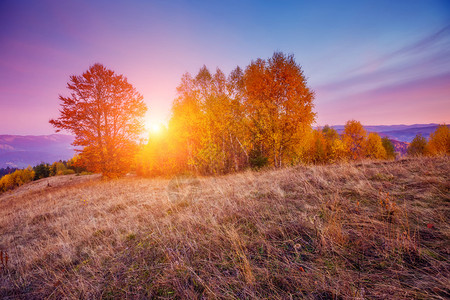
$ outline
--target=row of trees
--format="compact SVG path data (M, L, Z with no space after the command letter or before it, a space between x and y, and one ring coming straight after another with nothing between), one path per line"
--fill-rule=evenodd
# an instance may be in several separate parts
M189 171L204 174L220 174L237 171L250 167L259 168L268 165L278 167L300 163L327 163L342 160L355 160L364 158L386 159L395 157L394 148L390 141L374 133L367 133L358 121L348 121L342 135L327 126L320 130L313 130L312 125L315 119L313 108L314 93L309 88L302 70L292 55L275 52L271 58L254 60L244 69L237 67L227 77L219 68L212 74L204 65L195 76L185 73L177 89L178 95L172 105L172 115L167 127L151 135L147 144L139 147L137 140L143 129L142 121L146 108L142 97L123 75L119 75L100 64L95 64L80 76L71 76L68 85L70 96L60 96L61 104L60 117L49 122L59 130L68 130L75 135L74 146L81 146L78 164L93 172L99 172L108 177L120 176L135 167L139 175L162 175ZM428 149L440 149L434 141Z
M80 173L84 174L88 173L86 168L82 166L78 163L79 157L75 155L75 157L67 161L62 161L62 160L55 162L51 164L45 163L43 162L33 167L35 174L34 180L36 180L48 177L55 176L76 174L80 174Z
M79 166L76 162L78 156L76 156L68 161L60 161L52 163L53 164L43 163L43 162L33 167L30 166L24 169L15 169L14 171L4 175L5 176L0 176L0 192L4 192L15 188L34 180L38 180L44 178L52 176L56 176L74 174L89 174L85 168Z
M310 131L316 114L312 111L314 95L307 85L302 69L295 61L293 56L277 52L267 60L259 59L253 61L243 70L238 67L227 76L218 68L213 75L204 65L195 77L188 73L183 76L178 91L178 96L173 103L172 116L166 129L157 136L153 135L139 157L138 173L146 175L172 173L188 170L203 174L217 174L240 170L249 166L258 167L267 164L276 167L297 163L307 149L306 136Z
M4 192L15 188L29 182L33 180L35 176L35 173L31 167L21 170L15 170L13 173L7 174L0 178L0 192Z
M381 138L377 133L367 133L361 123L352 119L346 123L343 134L339 135L337 131L329 126L325 126L322 130L313 130L308 156L303 161L309 163L331 163L346 160L357 160L365 158L374 159L394 159L396 155L394 147L391 141L386 137Z
M292 164L300 162L305 163L323 164L341 161L356 160L365 158L376 159L394 159L396 155L392 142L386 137L382 138L377 133L367 133L360 122L352 120L347 122L342 135L328 125L321 129L304 128L301 143L296 144L299 148L292 152L295 156L290 158ZM189 153L187 150L185 156L180 158L183 163L177 165L175 151L179 148L170 143L177 131L171 133L169 129L165 128L163 133L152 134L148 143L141 152L138 158L138 174L148 176L166 174L190 170L189 164L186 160ZM240 164L234 169L227 171L233 171L248 167L259 168L267 165L278 166L258 149L242 149ZM211 173L211 166L223 166L222 161L209 157L208 161L199 160L196 166L196 160L192 160L197 172L204 162L203 173ZM233 158L233 153L225 152L223 157ZM197 154L200 158L206 151L202 149ZM213 149L218 149L220 145L212 145ZM247 159L245 152L249 154ZM244 145L253 145L249 143Z

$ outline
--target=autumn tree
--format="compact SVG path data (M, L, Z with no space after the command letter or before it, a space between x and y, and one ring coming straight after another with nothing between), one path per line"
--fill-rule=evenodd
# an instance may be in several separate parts
M355 160L363 158L363 149L365 140L367 134L364 128L359 121L351 120L346 123L344 128L343 139L346 148L349 153L351 158Z
M427 141L425 137L424 138L421 134L417 134L408 147L407 151L408 155L413 156L418 156L426 154Z
M376 133L370 132L364 145L364 151L365 157L373 159L385 159L387 158L387 154L382 142L381 137Z
M450 130L448 126L444 124L439 126L438 127L434 132L430 134L430 136L428 144L428 151L433 155L450 154Z
M395 149L393 144L389 138L385 136L385 137L382 138L382 144L386 152L386 158L389 159L395 159L396 155L395 153Z
M170 131L166 126L162 126L158 131L150 133L147 144L142 147L138 155L138 162L136 171L139 176L158 176L173 175L179 171L183 171L183 165L177 158L178 150L182 148L181 145L177 144L175 140L176 136L173 131Z
M338 132L333 128L327 125L321 130L325 139L325 143L326 161L329 162L334 162L345 159L346 154L345 147L340 137Z
M168 125L171 149L163 152L171 154L163 161L174 161L178 171L186 170L204 174L221 174L241 170L247 167L260 168L269 163L277 167L287 163L291 164L300 161L300 153L305 152L312 132L311 124L316 116L312 111L314 94L308 88L300 66L294 61L293 56L287 56L281 53L275 53L272 58L251 63L244 71L237 66L227 77L219 68L213 74L204 65L194 77L188 73L183 75L172 108L172 115ZM149 160L155 156L157 139L147 145L143 155ZM151 174L155 164L142 162L139 172Z
M312 163L316 164L319 164L327 162L328 158L327 147L327 142L322 131L320 130L313 130L312 133L312 139L310 143L310 148L309 159Z
M129 168L137 150L136 140L143 129L142 119L147 109L142 97L123 75L120 75L98 63L93 65L80 76L72 75L67 85L70 96L60 96L61 106L59 118L50 120L51 124L59 131L66 130L75 135L74 146L81 146L80 157L90 171L99 172L108 177L114 177L125 173Z
M306 79L300 66L296 62L293 55L286 55L280 52L275 52L272 57L266 60L260 59L251 62L245 70L243 80L243 102L244 114L249 120L248 128L251 133L252 145L267 157L272 166L279 167L291 160L306 131L311 130L311 125L315 118L315 114L312 110L313 106L314 94L307 85Z
M249 161L249 154L246 139L246 133L245 119L242 112L242 82L243 72L238 66L228 77L218 68L215 73L211 73L204 65L195 77L188 73L182 76L181 84L177 87L178 95L172 106L172 116L169 122L169 131L173 133L172 138L174 143L179 146L178 157L182 159L178 161L192 171L208 174L216 174L239 170L245 167Z

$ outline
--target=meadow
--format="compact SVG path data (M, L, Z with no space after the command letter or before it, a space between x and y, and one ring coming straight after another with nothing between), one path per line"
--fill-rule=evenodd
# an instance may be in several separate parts
M449 225L450 161L448 156L411 158L394 161L363 161L330 165L298 166L279 169L267 169L260 172L249 171L216 177L183 177L151 179L131 176L113 180L103 180L97 175L78 176L70 175L41 179L0 195L0 249L2 253L0 268L0 299L114 298L203 299L299 299L448 299L450 295L450 229Z

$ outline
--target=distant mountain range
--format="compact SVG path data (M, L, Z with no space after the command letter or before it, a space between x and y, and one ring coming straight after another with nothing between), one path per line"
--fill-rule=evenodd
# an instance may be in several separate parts
M55 134L50 135L43 135L37 136L29 135L25 136L13 135L0 135L0 168L12 167L19 168L24 168L29 165L33 166L43 162L50 163L61 160L67 160L73 157L75 153L72 143L75 137L69 135ZM435 131L439 124L416 124L414 125L390 125L364 126L367 131L372 132L376 132L391 139L397 152L405 155L408 144L419 133L428 138L431 132ZM336 125L331 127L335 128L341 135L345 125Z
M381 137L388 137L392 142L394 146L396 152L398 152L402 155L406 154L407 148L409 144L414 138L417 134L421 134L424 137L428 139L431 133L435 131L439 124L432 123L430 124L399 125L369 125L363 127L369 132L374 132L378 133ZM331 127L337 130L339 134L343 133L345 125L334 125L329 127Z
M382 136L386 136L390 139L395 140L401 142L405 142L410 143L418 133L419 134L428 139L431 133L435 131L439 124L431 124L425 124L403 125L377 125L363 126L369 132L376 132ZM345 125L335 125L330 127L332 127L342 134Z
M0 135L0 168L10 167L23 168L36 165L42 162L50 163L61 160L67 160L73 157L75 153L74 148L71 144L75 137L68 135L54 134L52 135L45 135L35 136L29 135L25 136L13 135Z

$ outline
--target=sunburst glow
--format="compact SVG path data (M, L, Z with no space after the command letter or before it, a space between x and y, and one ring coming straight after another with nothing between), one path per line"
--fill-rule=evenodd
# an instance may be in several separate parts
M145 128L148 133L153 134L158 134L160 133L162 128L162 124L161 123L157 123L151 120L146 120L145 124Z

